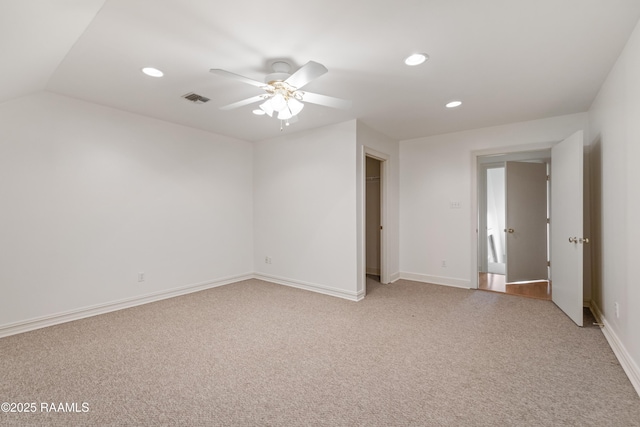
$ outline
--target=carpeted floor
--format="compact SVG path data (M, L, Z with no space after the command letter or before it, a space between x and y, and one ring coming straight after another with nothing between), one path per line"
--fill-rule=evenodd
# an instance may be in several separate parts
M598 328L577 328L552 302L403 281L383 286L369 280L367 299L358 303L255 280L250 280L189 295L0 339L0 402L36 403L37 413L0 413L0 425L112 426L393 426L640 426L640 400ZM63 402L76 412L51 411L49 405Z

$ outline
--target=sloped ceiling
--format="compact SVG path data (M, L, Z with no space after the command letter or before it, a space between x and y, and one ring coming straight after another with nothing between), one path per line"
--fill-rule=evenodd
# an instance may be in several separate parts
M640 0L400 0L304 1L282 0L273 4L251 0L220 2L196 0L150 0L62 1L32 0L0 3L3 71L0 83L0 102L41 89L253 142L281 134L279 120L251 114L254 104L227 112L218 107L262 93L258 88L211 74L209 68L221 68L262 82L274 60L287 59L296 69L311 60L324 64L330 71L304 88L309 91L352 100L353 107L346 111L308 104L295 123L283 132L294 132L356 118L392 138L398 140L586 111L640 17ZM406 67L402 59L414 52L426 52L431 59L419 67ZM199 106L180 98L191 91L212 99ZM139 71L149 65L165 71L164 78L149 78ZM454 98L465 102L459 109L447 110L443 105Z
M4 1L0 3L0 103L5 101L45 89L51 76L103 5L106 0L65 0L61 1L41 0L26 0L22 1Z

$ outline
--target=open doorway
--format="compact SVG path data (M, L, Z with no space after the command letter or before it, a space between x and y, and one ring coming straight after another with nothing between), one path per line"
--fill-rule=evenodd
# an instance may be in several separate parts
M478 240L478 289L548 300L551 300L551 283L549 279L549 188L548 181L550 154L548 150L540 152L495 155L478 158L478 181L479 185L478 208L479 217Z
M365 249L366 271L366 294L372 292L377 286L381 284L382 266L382 244L381 240L382 222L382 161L369 156L365 156Z

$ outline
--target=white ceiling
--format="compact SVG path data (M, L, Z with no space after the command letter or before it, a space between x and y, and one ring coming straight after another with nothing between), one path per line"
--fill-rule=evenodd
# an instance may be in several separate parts
M640 17L640 0L321 0L264 2L255 0L214 1L190 0L28 0L0 2L0 45L3 63L0 84L0 103L41 89L249 141L265 139L281 134L278 119L254 116L251 106L225 112L218 107L261 93L259 88L211 74L209 68L221 68L262 82L274 60L287 59L297 68L311 60L324 64L330 71L305 87L309 91L352 100L354 106L346 111L308 104L299 116L299 121L284 131L293 132L357 118L393 139L398 140L586 111ZM403 59L413 52L427 52L431 59L419 67L405 67ZM191 91L212 99L199 106L180 98ZM146 77L139 70L150 65L166 72L162 79ZM443 107L450 99L462 99L463 106L452 111Z

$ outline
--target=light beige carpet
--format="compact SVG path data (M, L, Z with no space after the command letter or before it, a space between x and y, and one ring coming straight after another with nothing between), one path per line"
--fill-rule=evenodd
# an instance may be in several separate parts
M368 280L369 296L357 303L255 280L251 280L129 309L0 339L0 402L37 403L37 413L0 413L0 425L112 426L391 426L500 426L640 426L640 401L598 328L577 328L552 302L403 281L384 286ZM79 413L40 412L41 403L76 403ZM82 412L85 401L89 412Z

